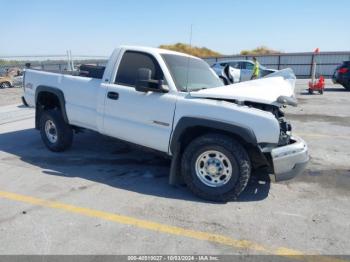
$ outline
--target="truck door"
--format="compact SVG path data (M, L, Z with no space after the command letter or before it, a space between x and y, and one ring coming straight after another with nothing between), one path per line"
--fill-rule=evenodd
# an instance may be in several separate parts
M140 92L135 90L135 86L137 78L138 69L145 68L152 70L152 79L157 80L165 80L162 70L157 61L152 55L146 53L134 51L126 51L123 56L119 65L115 79L108 84L103 84L107 90L104 115L104 133L110 136L161 151L168 152L168 145L172 127L172 122L175 110L176 96L170 93L146 92Z

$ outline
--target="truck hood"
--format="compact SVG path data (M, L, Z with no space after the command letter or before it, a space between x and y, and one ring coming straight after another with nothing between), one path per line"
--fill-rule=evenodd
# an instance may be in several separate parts
M291 69L287 69L278 71L269 75L264 78L220 87L206 89L190 92L191 97L205 98L229 100L233 100L241 102L253 102L257 103L279 105L277 106L286 105L291 105L296 106L296 101L294 93L295 83L295 76Z

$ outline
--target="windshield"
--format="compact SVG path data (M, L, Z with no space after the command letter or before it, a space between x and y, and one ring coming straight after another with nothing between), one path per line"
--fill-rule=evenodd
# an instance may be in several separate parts
M167 54L163 54L162 56L165 61L174 80L176 86L179 91L194 91L202 89L211 88L216 87L223 86L222 82L212 70L207 63L200 59L177 55Z

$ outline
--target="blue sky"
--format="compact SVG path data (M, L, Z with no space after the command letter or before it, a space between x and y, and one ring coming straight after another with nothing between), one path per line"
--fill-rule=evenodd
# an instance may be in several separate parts
M189 42L190 27L193 23L193 44L207 47L225 54L239 53L243 49L250 49L262 45L275 49L288 52L311 51L318 47L323 51L350 51L349 19L350 11L350 0L327 1L323 0L314 1L310 0L229 0L212 1L206 0L99 0L57 0L53 1L43 0L0 0L0 10L7 10L1 12L0 55L17 55L62 54L68 49L72 50L73 54L96 55L109 55L113 48L122 44L155 46L180 42Z

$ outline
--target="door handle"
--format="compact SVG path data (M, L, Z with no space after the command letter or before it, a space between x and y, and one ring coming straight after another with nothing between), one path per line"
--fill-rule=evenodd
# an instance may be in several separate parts
M118 100L119 96L119 94L115 92L108 92L107 96L109 99Z

